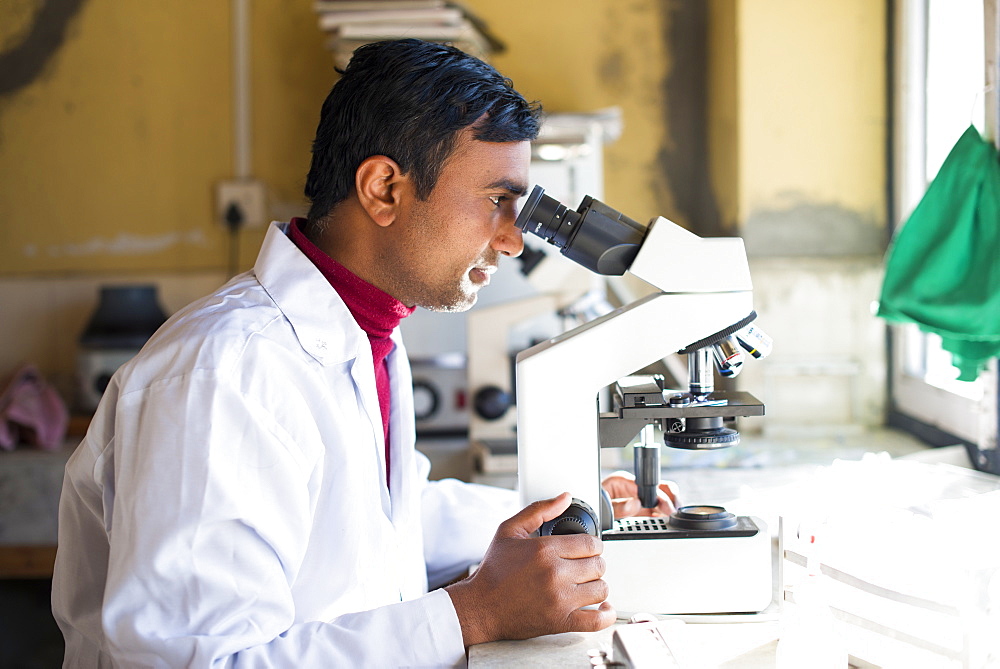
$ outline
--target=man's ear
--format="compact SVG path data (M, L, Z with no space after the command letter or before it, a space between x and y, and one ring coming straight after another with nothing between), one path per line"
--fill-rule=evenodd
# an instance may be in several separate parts
M397 163L387 156L378 155L365 158L356 171L356 188L360 204L376 224L383 227L391 225L396 219L402 195L402 186L406 179Z

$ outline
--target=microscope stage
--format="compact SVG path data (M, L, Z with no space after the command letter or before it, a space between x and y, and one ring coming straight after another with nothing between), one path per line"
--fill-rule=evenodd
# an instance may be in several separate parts
M745 516L738 516L734 526L721 529L683 529L671 526L666 517L636 517L619 519L615 521L613 529L603 532L601 536L603 541L625 540L674 539L701 538L748 537L755 535L760 531L752 518Z

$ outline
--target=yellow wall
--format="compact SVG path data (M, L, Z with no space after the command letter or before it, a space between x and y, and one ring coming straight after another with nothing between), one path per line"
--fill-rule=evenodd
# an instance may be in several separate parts
M63 44L34 83L0 101L0 276L83 272L226 269L230 253L225 233L213 217L213 183L233 175L230 3L158 3L85 0ZM853 0L831 3L803 3L790 0L710 0L709 125L713 187L726 225L733 228L758 218L766 229L776 214L807 205L846 210L862 228L881 225L883 216L884 4ZM656 156L673 142L663 114L664 81L672 66L665 38L671 18L669 4L652 0L471 1L467 2L510 47L493 61L527 97L540 100L551 111L590 111L618 104L625 120L623 137L607 147L605 200L640 220L672 212L670 186ZM309 0L255 0L251 3L253 174L267 184L276 217L303 208L301 191L319 106L335 77ZM30 11L18 3L0 6L1 48L11 48L31 23ZM244 231L239 265L251 264L261 232Z
M749 237L759 230L773 246L789 239L785 255L830 253L838 255L882 254L885 234L886 15L884 3L867 0L809 3L782 0L744 0L736 2L736 70L738 97L736 154L738 162L737 193L739 219Z
M229 256L227 237L213 218L213 183L232 176L232 131L230 2L157 3L85 0L64 44L51 58L41 77L0 102L0 275L40 275L73 272L226 269ZM623 107L626 134L607 151L607 197L642 220L662 210L666 188L650 188L656 152L664 137L658 87L666 69L659 3L652 0L611 3L600 0L496 3L480 0L468 3L511 48L494 61L528 97L541 100L551 111L588 111L617 104ZM266 182L276 216L302 207L301 191L320 104L335 78L310 1L257 0L251 3L252 45L253 174ZM0 23L18 26L0 34L3 48L11 48L34 19L20 4L0 6ZM260 238L259 231L243 232L240 266L251 264Z
M497 68L512 79L515 85L527 98L541 100L546 110L556 112L592 111L616 105L622 107L623 133L619 140L605 147L605 200L638 220L648 220L669 207L669 191L656 164L657 152L666 140L668 129L664 127L662 84L670 66L664 41L665 3L648 0L609 2L605 0L511 0L502 3L489 0L475 0L465 3L488 21L508 45L508 50L492 59Z
M790 196L840 203L849 208L865 212L884 209L885 51L884 3L861 0L840 0L835 3L805 3L782 0L752 0L739 3L740 137L740 150L745 159L741 166L742 217L747 217L752 209L781 203Z
M225 267L229 256L225 233L213 219L213 183L232 176L231 30L228 2L116 2L112 0L86 0L70 25L67 39L33 83L0 100L0 274L112 271L185 270ZM273 1L252 3L254 173L266 179L278 199L298 199L319 105L334 78L310 4ZM20 4L0 6L0 23L17 21L19 29L4 35L3 49L13 49L36 19ZM260 235L247 232L247 246L257 247Z
M0 99L0 375L20 360L32 360L70 388L75 344L101 284L154 281L169 312L222 282L230 264L228 239L213 215L213 184L233 175L230 2L83 0L64 42L32 84ZM797 0L705 0L708 8L708 171L724 229L743 233L752 256L756 307L766 328L782 343L770 359L789 375L801 359L811 364L819 355L863 370L839 396L858 397L857 387L881 397L880 333L866 308L875 293L884 235L885 3L866 0L808 3ZM591 111L618 104L624 119L623 137L606 147L605 201L638 220L677 213L663 159L682 139L665 114L667 79L676 73L667 39L682 3L659 0L465 0L510 47L493 61L524 93L554 112ZM269 188L272 215L279 219L304 210L302 190L320 104L336 77L310 0L251 0L253 174ZM38 2L0 2L0 64L30 32ZM240 234L238 270L252 264L262 233L253 229ZM762 388L763 363L740 376L747 389ZM769 406L769 421L796 407ZM815 379L815 371L806 364L803 384ZM833 256L818 264L813 255Z
M709 0L709 51L712 55L708 70L708 127L711 177L714 185L723 225L726 230L738 230L740 225L739 198L739 124L738 31L737 0Z

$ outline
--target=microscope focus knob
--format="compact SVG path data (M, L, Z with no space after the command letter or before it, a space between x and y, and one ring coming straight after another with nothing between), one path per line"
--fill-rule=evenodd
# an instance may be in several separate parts
M597 516L592 507L582 500L574 498L568 508L556 518L543 523L539 530L539 536L546 536L572 534L590 534L594 536L599 536L598 528L599 524Z
M510 393L501 388L492 386L485 386L476 391L473 400L473 405L474 409L479 416L486 420L496 420L504 416L504 415L513 404L513 399Z

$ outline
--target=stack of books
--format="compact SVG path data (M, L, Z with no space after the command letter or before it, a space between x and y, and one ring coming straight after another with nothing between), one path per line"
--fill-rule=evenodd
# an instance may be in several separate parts
M314 7L318 15L319 27L328 35L327 48L333 52L336 65L341 68L345 67L355 49L364 44L376 41L409 37L452 45L484 60L504 49L504 45L491 34L483 21L458 3L445 0L316 0Z

